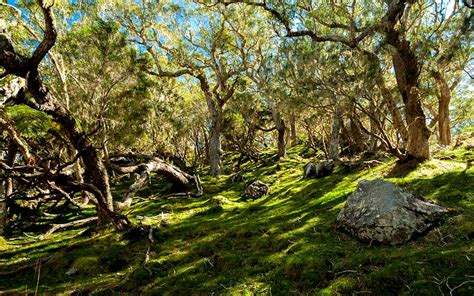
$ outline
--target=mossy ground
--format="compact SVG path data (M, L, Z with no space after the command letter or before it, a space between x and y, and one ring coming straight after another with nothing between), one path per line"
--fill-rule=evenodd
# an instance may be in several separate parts
M141 192L140 197L126 213L133 222L156 226L163 217L167 223L154 230L154 241L150 249L150 259L147 265L152 274L143 267L148 244L146 237L140 240L129 240L113 230L107 230L96 233L85 231L85 227L61 231L44 240L36 240L30 236L40 235L52 220L40 221L7 239L0 238L0 291L15 293L34 292L38 278L37 271L41 270L38 289L41 294L83 294L206 295L216 294L237 295L278 295L299 294L322 295L356 294L385 295L474 295L474 168L467 169L467 160L473 157L472 151L461 150L437 152L434 158L402 177L386 179L416 191L428 199L458 210L458 214L448 219L444 224L427 235L401 246L369 245L339 231L335 228L335 219L344 202L360 180L389 176L396 162L390 159L374 168L351 172L338 168L333 176L317 179L302 179L302 166L308 161L301 147L293 147L287 158L278 162L273 161L274 151L263 154L263 161L246 163L243 167L243 181L233 182L230 174L220 178L202 177L205 194L202 198L183 197L158 198L169 186L156 178L151 186ZM258 200L243 200L242 195L245 184L258 178L270 185L270 194ZM61 221L79 218L77 213L55 219ZM116 187L116 196L120 196L127 184ZM80 213L81 217L94 214L90 208ZM140 222L135 218L139 215L148 217ZM153 201L145 200L153 196Z

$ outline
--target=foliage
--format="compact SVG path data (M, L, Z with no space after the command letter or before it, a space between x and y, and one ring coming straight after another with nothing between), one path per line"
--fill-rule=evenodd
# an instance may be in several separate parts
M44 113L33 109L25 105L20 105L16 106L8 107L6 109L9 116L14 122L16 127L21 134L25 137L39 137L44 136L50 128L58 129L57 125L51 120L51 117Z

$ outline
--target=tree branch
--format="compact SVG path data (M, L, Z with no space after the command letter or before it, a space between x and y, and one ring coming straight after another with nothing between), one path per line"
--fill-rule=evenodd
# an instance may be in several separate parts
M48 52L54 45L56 41L57 34L54 17L52 11L52 6L54 5L54 1L48 5L45 4L44 0L39 0L37 1L43 13L45 24L45 31L43 39L34 52L32 56L29 61L30 66L36 69L39 64Z

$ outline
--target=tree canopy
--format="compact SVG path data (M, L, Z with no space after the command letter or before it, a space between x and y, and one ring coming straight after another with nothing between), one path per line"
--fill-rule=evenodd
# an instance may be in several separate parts
M291 149L305 149L300 156L344 170L367 161L395 161L399 166L413 168L454 147L461 147L474 125L473 49L474 9L470 0L386 0L382 1L348 0L298 1L276 0L125 0L68 1L64 0L0 0L0 114L1 140L0 181L0 232L19 221L25 204L36 210L35 218L48 216L49 212L69 207L94 210L94 216L53 227L51 231L97 222L101 228L112 224L119 232L140 229L125 209L133 204L138 193L150 188L156 175L168 180L160 189L163 196L184 196L200 198L208 195L200 177L216 180L229 177L232 182L246 182L243 177L249 164L275 165L273 174L282 169ZM298 162L307 174L311 169Z

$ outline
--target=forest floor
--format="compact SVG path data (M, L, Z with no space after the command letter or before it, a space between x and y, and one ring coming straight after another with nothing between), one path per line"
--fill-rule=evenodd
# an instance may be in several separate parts
M110 230L95 232L83 227L59 231L43 240L37 238L53 223L61 223L94 215L93 208L71 211L66 215L29 223L6 239L0 238L0 291L6 294L24 293L85 295L91 293L98 295L124 294L143 295L251 295L255 294L274 295L304 294L317 295L359 294L364 295L474 295L474 168L468 168L467 160L473 158L474 151L464 149L437 151L433 158L402 176L390 177L396 161L388 158L371 169L349 171L337 166L334 175L319 179L302 179L302 166L310 160L300 146L290 148L287 158L278 162L272 161L276 151L266 151L259 162L248 162L242 166L244 181L232 182L232 175L225 175L218 179L203 176L204 196L197 198L187 197L161 198L170 185L156 177L150 186L141 192L130 209L124 211L135 224L161 226L153 231L154 242L150 244L147 237L135 238ZM448 218L446 222L426 235L401 246L391 246L361 242L336 229L335 219L346 199L361 179L384 178L415 191L432 201L458 210L456 215ZM257 200L245 200L241 197L247 182L259 179L270 185L270 194ZM130 183L125 183L115 187L115 195L119 199ZM147 252L150 257L145 269L144 263ZM146 217L139 221L138 216Z

